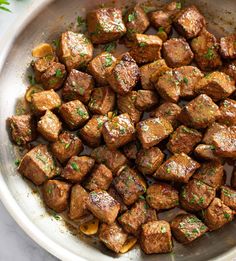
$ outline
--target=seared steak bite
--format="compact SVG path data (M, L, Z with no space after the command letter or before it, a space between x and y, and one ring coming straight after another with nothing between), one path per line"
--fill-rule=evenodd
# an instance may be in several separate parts
M156 29L162 31L163 30L168 34L170 33L171 29L172 19L171 21L170 15L167 11L159 10L149 13L149 17L151 25Z
M213 141L213 138L214 134L221 130L225 128L225 126L224 125L220 125L219 123L214 122L213 124L208 127L205 133L202 141L204 142L202 143L205 143L209 145L212 145ZM214 148L214 147L215 146L211 147Z
M108 192L114 199L120 203L120 208L119 212L121 213L125 212L128 208L127 207L124 203L121 197L113 186L111 185L108 190Z
M133 89L139 80L140 73L139 70L138 66L135 61L128 52L123 54L117 59L117 60L115 64L110 68L109 72L107 72L106 76L109 83L112 89L119 94L123 95L127 93Z
M46 205L50 208L59 213L59 212L63 212L67 208L68 204L69 193L71 185L68 184L68 183L57 180L49 180L45 182L43 186L43 198Z
M236 81L236 60L234 60L224 65L222 69L221 69L223 72L231 77L232 77L233 80Z
M54 160L46 145L41 144L35 147L25 154L21 161L18 169L21 174L30 180L36 185L40 185L57 174L56 171L56 167L54 161Z
M223 58L228 59L235 59L236 57L236 43L235 45L236 39L236 34L232 34L221 38L220 41L220 52Z
M76 183L80 183L84 178L92 169L94 165L95 161L90 157L86 156L82 156L78 157L79 156L75 156L71 157L66 166L63 170L61 174L62 177L71 182Z
M34 118L31 114L25 114L23 115L13 116L9 118L8 119L8 123L10 128L11 136L12 140L18 145L25 145L29 142L30 142L36 139L37 134L36 133L36 122Z
M221 189L221 197L220 197L223 203L227 206L233 210L236 210L236 190L233 189L227 186L222 186Z
M68 71L70 71L73 69L80 68L84 66L92 59L93 53L93 47L91 43L87 37L83 34L77 33L75 33L71 31L67 31L67 32L62 33L58 52L60 60L65 64Z
M154 107L154 106L158 104L158 96L156 92L155 91L147 90L139 90L138 89L137 94L135 101L135 106L138 110L143 111L148 111Z
M149 222L143 225L142 226L141 234L140 243L142 249L146 254L163 253L168 253L172 251L173 244L172 243L171 232L169 223L163 220L159 220L161 221L155 221Z
M192 179L183 187L181 192L180 195L180 203L182 208L188 211L193 212L199 211L208 207L212 200L214 199L215 195L215 189L199 180L193 179Z
M120 204L105 191L103 190L95 190L90 192L88 197L87 204L87 208L92 212L94 216L96 216L99 220L108 224L113 224L118 214L120 208Z
M200 144L195 148L194 153L196 156L198 158L206 160L220 161L220 158L218 157L214 154L215 148L213 145L201 144Z
M123 151L124 153L128 159L135 160L137 156L138 150L140 149L140 145L138 141L133 141L129 143L125 145L124 144Z
M179 153L181 154L176 154L172 156L161 165L154 174L154 176L158 179L170 181L172 181L184 183L188 183L189 180L197 168L198 169L201 165L195 161L185 154L183 153Z
M100 44L110 42L118 39L126 33L126 29L122 19L122 13L120 9L116 8L101 8L90 11L87 15L87 24L88 32L90 36L92 43L96 44Z
M217 121L221 124L224 124L230 126L236 125L236 101L231 99L226 99L222 101L220 105L220 116L219 116Z
M186 244L191 242L202 236L202 235L208 231L208 229L204 223L194 215L190 214L180 214L174 218L171 222L171 230L173 234L177 241L181 243Z

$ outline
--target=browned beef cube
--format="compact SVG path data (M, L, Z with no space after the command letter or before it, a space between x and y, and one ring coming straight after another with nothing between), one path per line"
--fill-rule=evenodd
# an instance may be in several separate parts
M126 94L127 93L133 89L139 80L140 73L139 70L138 66L135 61L128 52L123 54L117 59L117 60L115 64L114 64L106 75L108 81L112 89L116 92L122 95Z
M181 126L177 128L171 136L167 145L167 147L173 154L175 153L179 153L183 152L183 153L187 154L191 153L196 145L200 142L202 138L202 134L198 131L194 129L189 128L183 125L181 125Z
M122 19L122 13L120 9L114 8L101 8L90 11L87 15L87 24L88 32L90 35L91 41L95 44L100 44L110 42L118 39L126 33L126 29Z
M166 64L165 60L164 59L160 59L158 60L153 62L142 66L140 68L141 80L142 88L144 89L151 90L155 89L155 84L159 77L165 72L170 69Z
M32 141L36 139L36 122L32 115L28 114L23 115L13 116L8 119L11 135L12 140L18 145L26 145L27 143Z
M99 237L99 238L108 248L117 253L119 253L119 252L126 241L128 236L123 230L120 226L115 223L109 225L105 224L102 224L100 228Z
M121 213L125 212L128 208L127 207L124 203L122 199L116 190L113 186L110 186L108 190L108 192L114 199L120 203L120 213Z
M196 156L197 157L201 159L208 160L220 161L220 158L218 157L214 154L215 148L213 145L200 144L195 148L194 152Z
M18 169L21 174L30 180L36 185L40 185L46 181L47 179L51 178L56 175L56 167L52 156L48 150L46 145L41 144L35 147L25 154L21 161Z
M134 37L134 42L130 51L130 54L138 64L147 63L152 62L161 58L161 53L160 53L162 46L162 41L159 37L155 35L135 34Z
M131 120L135 123L139 122L140 118L141 118L142 112L137 109L135 105L135 102L137 98L137 91L130 91L128 94L124 95L118 95L117 98L117 103L118 109L120 113L128 113L130 117Z
M118 220L121 225L126 232L138 236L141 228L141 225L147 222L148 221L153 221L157 220L156 211L153 209L149 208L145 200L139 200L134 204L130 210L128 210L119 217Z
M143 148L147 149L158 144L161 141L169 136L173 131L173 129L169 121L162 117L158 117L154 118L150 118L139 122L136 126L137 134L139 139L142 144Z
M217 40L215 36L207 31L206 29L203 29L200 33L198 37L194 38L191 42L191 47L193 52L195 56L195 60L200 69L206 71L210 71L215 69L222 65L222 62L220 56L218 52L219 48Z
M137 156L138 150L140 149L140 145L138 141L134 141L132 142L131 142L127 144L123 147L123 151L127 158L133 160L135 160Z
M120 172L118 176L113 179L113 184L117 191L119 193L123 200L126 205L132 205L145 191L145 187L141 179L138 175L136 171L126 166Z
M126 112L125 114L121 114L118 116L114 117L109 121L105 122L103 126L102 132L106 145L111 149L115 149L122 146L126 144L134 139L135 130L134 125L129 116Z
M113 224L118 214L120 208L120 204L105 191L103 190L95 190L91 192L90 191L89 196L87 202L87 208L92 212L94 216L96 216L99 220L108 224Z
M168 13L171 17L172 18L180 11L182 7L182 3L177 1L173 1L168 3L164 6L164 10L168 12Z
M143 174L146 175L152 175L162 163L164 158L164 155L158 147L153 147L149 149L142 149L138 151L136 160L135 162L139 171Z
M88 198L88 194L84 188L78 184L77 184L73 186L71 190L70 200L70 204L69 215L70 219L75 220L79 219L89 214L88 210L87 209L86 202Z
M116 150L110 150L106 145L95 148L92 152L90 156L96 160L96 162L105 164L114 174L121 166L126 165L127 159L120 151Z
M216 118L220 116L220 112L218 106L214 103L210 97L205 94L201 94L186 105L182 110L179 116L180 121L184 123L186 125L197 129L204 128L205 128L211 125L216 119Z
M59 95L53 90L46 90L48 91L44 91L32 94L32 105L33 111L37 114L42 114L47 110L53 110L61 106L61 100Z
M94 165L95 161L90 157L86 156L82 156L78 157L79 156L74 156L72 157L71 157L66 166L63 170L61 174L62 177L70 181L70 182L77 183L81 182L84 178L92 169Z
M179 182L184 183L188 183L189 180L197 168L198 169L201 165L195 161L184 153L179 153L181 154L176 154L172 156L161 165L157 170L154 175L157 178L163 180Z
M137 96L135 102L135 106L138 110L143 111L148 111L158 104L158 97L156 92L155 91L147 90L138 90L137 92Z
M228 59L235 59L236 57L236 34L232 34L221 38L220 41L220 52L223 58Z
M77 100L77 99L81 101L82 102L87 103L89 100L94 86L94 82L92 76L86 73L81 72L74 69L72 69L69 74L63 88L62 93L63 99L66 101Z
M88 65L88 70L91 75L95 78L96 82L100 85L107 85L108 83L106 78L106 74L112 66L116 61L116 59L111 53L107 52L102 52L102 53L96 56Z
M194 212L199 211L208 207L212 200L214 199L215 195L215 189L199 180L193 179L192 179L183 187L181 192L180 195L180 201L182 208L188 211Z
M147 194L146 199L149 205L153 208L157 210L157 211L162 210L173 208L179 205L179 201L178 192L175 188L168 184L159 182L149 186L147 190Z
M82 129L80 129L79 133L81 137L88 145L92 147L96 147L100 145L102 136L102 128L104 123L108 120L107 116L99 115L93 115L93 116Z
M142 226L141 234L140 243L142 249L146 254L163 253L168 253L172 251L173 246L172 242L170 226L169 223L163 220L159 220L161 221L155 221L149 222L143 225Z
M224 124L230 126L236 125L236 101L231 99L226 99L222 101L220 105L220 114L221 114L219 118L218 117L218 122L222 124Z
M220 228L231 221L232 221L234 215L233 210L232 210L221 201L220 199L216 198L211 202L211 203L208 208L204 211L204 222L208 227L210 231L216 230Z
M215 101L216 101L227 98L229 96L235 91L235 82L227 75L221 72L213 72L208 75L200 80L196 85L195 88L195 92L199 94L203 93L208 95L210 97Z
M201 181L214 188L217 188L221 186L223 182L223 178L224 172L223 166L220 162L214 161L213 162L209 162L203 163L199 169L196 172L193 177L193 178Z
M223 203L227 206L233 210L236 210L236 191L233 189L227 186L222 186L221 189L221 197L220 197Z
M183 244L186 244L191 242L202 236L202 235L208 231L208 229L203 222L194 215L190 214L180 214L174 218L171 222L171 230L176 240Z
M191 38L196 37L205 25L205 19L200 13L196 6L192 5L183 9L179 12L178 12L174 18L174 25L176 30L187 39Z
M223 68L222 69L223 72L233 78L234 81L236 81L236 60L233 60L235 61L231 61L230 63L225 64Z
M112 181L113 175L112 177L112 172L103 164L98 164L97 166L96 164L92 171L91 176L86 180L86 184L85 187L90 191L98 189L104 190L108 190L109 187Z
M90 101L88 106L90 111L94 114L100 114L104 115L113 110L115 105L115 94L110 87L101 87L99 88L95 88L92 93Z
M163 56L166 61L167 65L172 68L178 67L190 64L194 56L188 43L187 42L184 38L172 38L164 42L162 52L163 50Z
M214 123L208 127L205 133L202 141L207 144L212 145L213 141L213 135L220 130L226 128L222 125L219 125L221 124L214 122L216 123ZM216 149L214 147L214 146L212 148Z
M73 69L80 68L84 66L92 59L93 53L93 47L91 43L87 37L83 34L75 33L71 31L67 31L67 32L62 33L60 41L59 51L58 51L60 59L66 66L67 70L70 71Z
M68 183L57 180L49 180L45 182L43 186L43 198L46 205L50 208L57 212L62 212L66 209L68 205L69 193L71 185L68 184Z
M87 110L86 108L80 100L75 100L65 103L61 106L59 111L61 116L66 123L70 129L75 129L81 126L89 119L89 115Z
M58 139L59 134L61 130L61 123L58 118L55 114L48 110L47 110L44 116L42 116L38 122L37 127L38 132L43 136L46 140L54 142Z
M171 27L172 21L168 12L162 10L159 10L149 13L149 17L151 25L158 30L163 30L167 33L169 34L171 30Z

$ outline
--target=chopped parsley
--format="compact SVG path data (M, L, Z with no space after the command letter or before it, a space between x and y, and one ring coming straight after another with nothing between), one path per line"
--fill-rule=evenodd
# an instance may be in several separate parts
M66 143L65 145L65 149L68 149L69 148L71 144L70 143Z
M110 67L112 65L113 61L112 57L109 55L108 57L108 54L105 58L105 61L104 66L106 67Z
M202 197L200 197L198 201L198 202L201 206L204 202L204 198Z
M87 112L82 110L81 108L77 108L77 112L82 118L86 118L87 114Z
M214 57L214 52L212 48L208 48L208 50L206 54L204 54L204 58L209 59L207 60L212 60Z
M20 162L20 160L18 159L16 160L15 161L15 165L18 166L19 166Z
M60 216L55 213L53 213L53 217L57 220L60 220L62 218Z
M141 47L145 47L147 44L144 42L140 42L139 45Z
M171 173L171 169L172 168L168 167L167 166L166 171L169 175Z
M56 39L52 41L53 45L57 48L59 47L60 41L59 39Z
M183 80L185 84L188 84L188 78L184 77Z
M160 33L165 32L163 27L159 27L158 29L158 33Z
M97 121L98 125L98 129L100 129L103 125L103 121L102 120L98 118Z
M181 2L177 2L176 4L176 8L179 9L183 8L182 7L182 6Z
M104 46L104 50L107 52L111 52L115 50L116 48L116 42L112 42L110 43L109 43Z
M63 74L61 70L62 69L56 69L55 76L58 78L63 78Z
M79 165L78 167L77 163L73 162L70 164L73 170L78 171L80 170Z
M120 127L119 131L121 134L125 134L126 133L126 129L124 127Z
M80 55L82 57L86 56L86 53L85 52L81 52Z
M161 231L162 235L164 233L166 233L167 229L166 231L166 227L161 227Z
M141 195L138 197L142 200L145 200L145 197L142 195Z
M35 85L36 84L35 77L33 75L29 75L28 78L29 81L31 85Z
M132 12L132 13L128 15L128 21L131 22L135 20L136 18L136 12Z
M209 146L210 150L215 150L215 146L213 145L211 145Z
M79 89L78 90L80 95L84 95L84 93L85 91L83 87L79 87Z
M85 19L84 19L80 16L78 16L77 19L77 26L79 27L85 24Z
M230 219L231 215L230 214L225 212L224 214L224 218L228 220Z
M11 12L11 10L7 8L6 5L10 5L9 1L5 0L0 0L0 9L4 11ZM5 6L3 6L4 4Z
M192 230L192 233L198 234L199 233L199 229L195 228Z

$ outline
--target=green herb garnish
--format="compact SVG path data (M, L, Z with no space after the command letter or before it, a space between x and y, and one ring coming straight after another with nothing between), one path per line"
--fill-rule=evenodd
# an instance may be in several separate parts
M82 110L81 108L77 108L77 113L83 118L85 118L87 116L87 112Z
M183 80L185 84L188 84L188 78L184 77Z
M181 2L177 2L176 4L176 8L179 9L183 8L182 7L182 6Z
M56 39L52 41L53 45L57 48L59 47L60 41L59 39Z
M141 195L138 197L142 200L145 200L145 197L142 195Z
M228 221L229 220L231 216L229 215L231 214L225 213L224 214L224 219L225 217Z
M208 48L208 50L206 54L204 54L204 58L208 59L209 60L210 60L214 58L214 52L212 48Z
M18 166L19 166L20 162L20 160L18 159L16 160L15 161L15 165Z
M135 20L136 18L136 12L134 12L128 15L128 21L131 22Z
M35 77L33 75L29 75L28 78L29 81L31 85L35 85L36 84Z
M164 233L166 233L167 229L166 231L166 227L161 227L161 231L162 235Z
M10 3L8 1L4 0L0 0L0 9L8 12L10 12L12 11L4 6L5 5L10 5Z
M78 171L80 170L79 165L78 167L77 163L73 162L70 164L73 170Z
M109 43L104 46L104 50L107 52L111 52L115 50L116 46L116 42L112 42L110 43Z
M61 70L62 69L56 69L55 76L58 78L63 78L63 74Z
M139 45L141 47L145 47L147 44L144 42L140 42Z
M104 66L106 67L110 67L112 65L113 61L113 60L111 56L107 56L106 55L105 60Z
M158 33L166 32L165 31L163 27L159 27L158 29Z
M85 24L85 19L84 19L80 16L78 16L77 19L77 26L79 27Z

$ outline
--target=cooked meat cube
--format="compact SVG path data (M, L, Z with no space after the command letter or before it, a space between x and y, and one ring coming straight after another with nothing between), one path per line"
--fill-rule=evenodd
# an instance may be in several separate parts
M120 213L121 213L125 212L128 208L127 207L124 203L122 199L116 190L113 186L110 186L108 190L108 192L114 199L120 203Z
M223 58L228 59L235 59L236 57L236 43L235 45L236 39L236 34L232 34L221 38L220 41L220 52Z
M95 148L92 152L90 156L96 160L96 162L105 164L114 174L121 166L126 165L127 159L120 151L116 150L110 150L106 145Z
M127 158L133 160L135 160L137 156L138 150L140 149L140 145L138 141L134 141L132 142L131 142L127 144L123 147L123 151Z
M236 191L233 189L227 186L222 186L221 189L221 199L224 204L233 210L236 210Z
M27 143L32 141L36 139L37 134L36 133L36 122L32 115L28 114L23 115L13 116L8 119L11 135L12 140L18 145L26 145Z
M161 53L160 53L162 46L162 41L159 37L155 35L135 34L133 38L134 42L130 51L130 54L138 64L152 62L161 58Z
M81 72L74 69L72 69L69 74L63 88L62 93L63 99L66 101L77 100L77 99L81 101L82 102L87 103L89 100L94 86L94 82L92 76L86 73Z
M163 50L163 56L166 61L167 65L172 68L178 67L190 64L194 56L187 41L183 38L172 38L164 42L162 52Z
M221 114L217 121L222 124L229 125L227 126L236 125L236 101L231 99L226 99L222 101L220 105L220 114Z
M84 188L78 184L77 184L73 186L71 190L70 201L69 215L70 219L75 220L79 219L89 214L88 210L87 209L86 202L88 198L88 194Z
M66 166L63 170L61 174L61 176L67 180L71 181L69 182L77 183L81 182L84 178L92 169L94 165L95 161L91 157L85 156L79 156L81 157L76 156L72 156L68 162Z
M138 151L136 160L135 162L139 171L143 174L146 175L152 175L162 163L164 158L164 155L158 147L153 147L149 149L142 149Z
M58 138L59 134L61 130L61 123L58 118L55 114L48 110L47 110L44 116L42 116L38 122L37 127L38 132L43 136L46 140L55 142Z
M145 188L141 179L138 175L136 171L126 166L120 172L118 176L113 179L113 184L115 188L122 198L125 204L127 205L131 205L145 192Z
M138 66L135 61L128 52L123 54L122 54L117 60L115 64L111 67L108 73L106 74L107 80L114 91L122 95L123 95L127 93L133 89L139 80L140 73L139 70Z
M222 129L226 128L222 125L219 125L221 124L214 122L216 123L214 123L208 127L205 133L202 141L207 144L210 145L212 145L213 141L213 137L215 133L216 133ZM212 148L216 149L215 148L214 145Z
M138 5L133 6L135 7L129 9L126 14L124 19L127 30L127 34L128 38L132 39L133 34L138 33L143 33L146 31L150 24L147 16L143 9Z
M158 97L156 93L156 92L149 90L138 90L137 92L137 96L135 102L135 106L138 110L143 111L148 111L158 104Z
M162 10L159 10L149 13L149 17L151 25L158 30L159 29L163 30L168 34L170 33L171 29L171 27L172 21L168 12Z
M132 121L127 113L123 114L121 114L115 117L114 117L109 121L105 122L102 129L102 133L106 144L110 149L115 149L122 146L126 144L134 139L135 129Z
M92 212L94 216L96 216L99 220L108 224L113 224L118 214L120 208L120 204L105 191L103 190L95 190L91 192L90 192L88 197L87 204L87 208Z
M90 74L95 78L96 82L100 85L107 85L108 83L106 78L106 74L116 61L116 59L111 53L107 52L102 52L102 53L98 55L88 64L88 68L87 68Z
M96 147L100 145L102 136L102 128L104 123L108 120L107 116L99 115L93 115L93 116L82 129L80 129L79 133L81 137L88 145L92 147Z
M32 107L33 111L37 114L42 114L47 110L53 110L61 106L61 100L59 95L53 90L46 90L48 91L44 91L32 94Z
M181 192L180 195L180 201L182 208L188 211L194 212L199 211L208 207L212 200L214 199L215 195L215 189L199 180L193 179L192 179L183 187Z
M234 167L231 179L231 185L235 190L236 188L236 167Z
M135 106L135 102L137 98L137 94L139 94L135 91L130 91L128 94L124 95L118 95L117 98L117 103L118 109L120 113L128 113L130 117L131 120L135 123L139 122L140 118L141 118L142 112L138 110Z
M208 229L203 222L194 215L190 214L180 214L174 218L171 222L171 230L176 240L183 244L186 244L191 242L202 236L202 235L208 231Z
M118 220L121 225L126 232L138 236L141 228L141 225L147 222L157 220L156 211L153 209L149 208L149 207L145 201L146 200L138 200L130 210L128 210L119 217Z
M179 153L184 152L182 153L188 154L193 151L194 147L200 142L202 138L202 134L198 131L194 129L189 128L183 125L182 125L176 129L172 134L167 145L167 147L173 154L175 153Z
M179 34L184 36L184 37L188 39L191 38L196 37L205 25L206 24L205 19L200 13L196 6L192 5L183 9L179 12L178 12L174 18L174 25Z
M220 116L220 112L218 106L214 103L210 97L204 94L201 94L186 105L182 110L179 116L179 120L186 125L190 127L197 128L195 129L205 128L211 125L216 119L216 118Z
M212 162L210 162L202 163L201 167L197 170L193 177L193 178L201 181L214 188L217 188L221 186L223 182L224 171L223 166L220 162L214 161Z
M170 18L175 17L173 16L177 14L175 13L178 13L182 7L182 4L180 2L175 1L167 3L164 7L164 10L168 12L168 14L172 17Z
M46 181L47 179L51 178L56 175L56 167L53 158L46 145L44 145L40 144L32 149L28 152L26 153L22 159L18 168L18 171L24 176L30 180L36 185L40 185Z
M232 221L233 217L233 211L220 200L221 199L215 198L211 203L208 208L204 211L204 222L208 227L210 231L216 230L220 228L231 221Z
M142 226L140 242L140 245L142 249L146 254L163 253L168 253L172 251L173 244L172 243L171 232L169 223L163 220L159 220L161 221L155 221L149 222L143 225Z
M149 188L148 186L146 200L150 206L158 211L160 210L164 210L168 209L173 208L179 205L179 201L178 192L174 187L165 183L159 183L161 182L150 185Z
M87 15L87 24L88 32L90 35L91 41L95 44L100 44L110 42L118 39L126 33L126 29L122 19L122 13L120 9L114 8L101 8L94 10L90 11Z
M140 71L142 88L145 89L150 90L154 90L155 88L155 84L159 77L165 72L170 69L166 64L166 63L164 59L160 59L158 60L153 62L142 66L140 67Z
M197 157L205 160L211 160L220 161L220 158L218 157L214 154L215 148L213 145L200 144L195 148L194 152Z
M177 119L179 114L180 114L181 110L181 109L177 104L168 102L166 102L162 104L153 111L150 114L151 117L163 117L171 123L174 128L176 127L178 123Z
M128 236L123 230L122 228L115 223L109 225L105 224L102 224L100 228L99 237L99 238L108 248L117 253L119 253L119 252L126 241Z
M68 184L68 183L57 180L49 180L45 182L43 186L43 198L46 205L50 208L59 213L59 212L63 212L67 207L68 205L69 193L71 185Z
M51 144L51 150L54 156L62 163L63 163L73 156L78 155L83 149L83 145L80 139L75 135L66 131L64 131L64 132L60 134L57 141Z
M99 114L104 115L113 110L115 105L115 94L110 87L101 87L99 88L95 88L92 93L90 101L88 105L90 111L94 114Z
M112 181L113 175L112 177L112 172L103 164L98 164L97 166L96 164L92 171L91 176L86 180L86 184L85 187L90 191L98 189L104 190L108 190L109 187Z
M233 60L235 61L231 61L230 63L225 64L223 68L222 69L223 72L233 78L234 81L236 81L236 60Z
M183 153L179 153L181 154L176 154L172 156L161 165L157 170L154 175L154 177L155 177L162 180L172 181L184 183L188 183L189 180L197 168L198 169L201 165L195 161L185 154Z
M91 43L87 37L83 34L75 33L71 31L67 31L67 32L62 33L60 41L59 51L58 51L60 59L66 66L67 70L70 71L73 69L80 68L84 66L92 59L93 53L93 47Z
M87 110L83 103L78 100L75 100L65 103L61 106L59 111L61 116L66 123L70 129L75 129L81 126L89 119L89 115Z
M158 144L161 141L169 136L173 131L173 129L169 121L162 117L158 117L154 118L150 118L139 122L136 127L138 137L144 149L147 149Z
M229 76L221 72L213 72L208 75L200 80L196 85L195 88L195 92L200 93L198 94L204 93L208 95L210 97L215 101L216 101L227 98L229 96L235 91L235 81L231 80Z
M198 37L194 38L191 42L191 47L195 57L195 60L200 69L204 71L210 71L215 69L221 66L222 62L219 53L218 54L219 46L216 37L205 29L203 29L200 33Z

